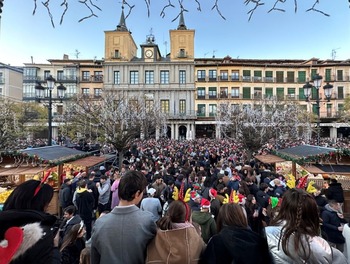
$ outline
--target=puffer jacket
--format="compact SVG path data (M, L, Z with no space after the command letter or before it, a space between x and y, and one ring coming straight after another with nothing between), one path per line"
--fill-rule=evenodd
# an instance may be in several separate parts
M200 256L202 252L205 248L205 244L200 236L192 225L187 227L169 230L160 230L159 228L155 237L150 243L147 248L147 256L146 263L158 263L179 264L183 264L198 263Z
M303 243L309 243L311 252L310 256L307 262L305 262L300 251L298 254L294 248L293 241L293 237L290 237L289 242L287 246L292 256L290 257L286 255L282 248L281 234L282 226L270 226L265 228L269 248L273 258L275 264L295 263L296 264L302 263L315 264L344 264L348 263L348 262L344 255L338 250L330 246L327 241L322 238L318 236L313 237L305 236L303 239Z

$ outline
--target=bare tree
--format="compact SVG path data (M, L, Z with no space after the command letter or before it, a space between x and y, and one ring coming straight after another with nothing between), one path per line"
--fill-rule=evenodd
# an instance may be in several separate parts
M310 115L305 110L301 110L300 106L292 101L288 102L271 99L262 99L254 104L254 108L240 105L232 105L228 102L225 104L221 104L216 116L216 120L221 132L224 137L236 140L242 143L248 154L248 159L256 151L272 139L278 140L284 138L294 139L303 137L306 141L310 135L311 129Z
M89 137L88 130L92 128L94 135L99 142L104 142L113 146L118 151L120 167L123 159L124 152L129 149L134 139L139 137L146 139L153 136L159 132L159 135L166 133L166 115L160 111L159 106L146 104L146 99L142 95L135 97L127 97L117 93L109 92L104 92L100 98L94 100L83 96L79 97L74 101L70 102L65 114L67 123L74 124L78 130L87 137Z
M102 11L100 5L97 0L61 0L59 8L60 8L60 24L62 24L64 19L65 14L69 11L69 3L77 2L83 6L82 10L86 10L87 14L80 18L78 22L80 22L93 17L98 17L96 11ZM248 18L250 21L255 11L266 5L268 6L268 13L273 12L286 12L285 5L287 1L285 0L276 0L271 3L264 0L241 0L243 4L249 7ZM171 20L174 21L179 17L182 12L192 12L191 7L193 10L193 3L190 1L185 2L184 0L166 0L161 5L160 17L164 18L171 9L175 10L178 14ZM53 27L55 27L53 11L56 9L55 4L58 5L52 0L47 0L40 3L45 7ZM318 6L323 0L312 0L309 8L304 11L309 12L316 12L326 16L331 16L326 12L318 8ZM120 3L126 8L127 13L126 17L128 17L131 13L136 4L141 5L140 1L134 0L124 0ZM222 0L211 0L211 9L217 12L217 13L222 19L226 19L222 12ZM145 10L150 17L151 13L151 7L155 5L159 6L160 5L159 1L153 2L150 0L144 0ZM202 11L202 6L203 0L194 0L196 11ZM36 12L38 7L38 0L34 0L33 16ZM294 12L298 12L298 2L302 0L294 0Z

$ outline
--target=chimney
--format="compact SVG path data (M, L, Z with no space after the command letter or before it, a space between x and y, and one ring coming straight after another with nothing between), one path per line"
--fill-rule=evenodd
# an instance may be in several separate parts
M63 60L69 60L69 56L66 54L63 55Z

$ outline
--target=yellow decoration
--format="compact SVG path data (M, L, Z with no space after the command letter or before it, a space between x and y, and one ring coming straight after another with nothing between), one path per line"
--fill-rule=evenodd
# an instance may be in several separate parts
M294 176L290 174L288 176L288 181L287 179L286 185L291 189L295 188L296 184L296 181Z
M188 188L185 194L184 201L185 203L186 201L186 203L190 201L191 194L190 196L191 189L189 188Z
M179 192L178 188L175 186L173 192L172 198L175 200L178 200L179 196L178 194ZM186 193L187 195L187 192Z
M306 191L311 194L317 192L317 189L313 186L315 183L314 181L310 181L307 186Z
M12 192L14 190L10 190L0 193L0 204L6 203L5 202L9 196Z

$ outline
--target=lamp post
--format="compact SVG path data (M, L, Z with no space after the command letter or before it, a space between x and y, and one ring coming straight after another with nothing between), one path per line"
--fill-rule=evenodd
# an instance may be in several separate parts
M41 82L37 81L37 83L35 87L36 93L36 98L39 103L43 100L47 100L48 102L48 146L52 146L52 104L55 100L56 101L62 102L63 99L65 94L66 87L63 86L62 83L58 86L57 87L57 98L52 98L52 92L54 88L56 81L52 76L51 74L46 80L47 87L42 87ZM46 93L44 92L47 91Z
M306 102L309 102L312 93L312 89L313 87L317 89L316 98L316 104L317 124L317 145L321 144L320 143L320 101L319 88L321 87L322 81L322 76L318 74L316 74L313 78L313 85L308 82L303 86L304 92L304 94L306 98ZM323 87L324 89L324 95L325 95L328 102L330 101L332 93L333 86L331 85L327 82L327 84Z

